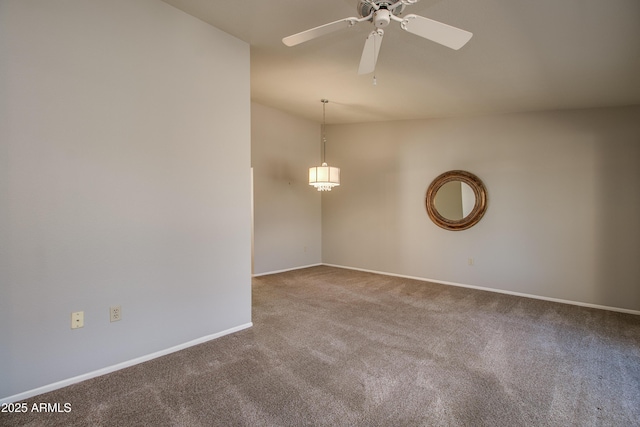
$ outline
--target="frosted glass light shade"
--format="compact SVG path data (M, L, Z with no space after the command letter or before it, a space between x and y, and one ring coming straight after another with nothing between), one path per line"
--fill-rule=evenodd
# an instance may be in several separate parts
M313 185L319 191L331 191L332 187L340 185L340 169L336 167L331 167L326 164L328 163L324 163L319 167L313 167L309 168L309 185Z

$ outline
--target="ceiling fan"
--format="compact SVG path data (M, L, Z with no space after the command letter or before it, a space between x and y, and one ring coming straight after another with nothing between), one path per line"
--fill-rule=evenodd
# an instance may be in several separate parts
M472 33L434 20L413 14L409 14L402 18L399 16L407 5L415 4L420 0L359 0L357 7L358 17L349 17L304 31L281 39L285 45L291 47L341 29L354 26L358 23L366 21L372 22L376 28L368 35L365 43L359 67L358 74L367 74L374 71L385 28L393 21L399 22L401 29L453 49L458 50L467 43L472 36Z

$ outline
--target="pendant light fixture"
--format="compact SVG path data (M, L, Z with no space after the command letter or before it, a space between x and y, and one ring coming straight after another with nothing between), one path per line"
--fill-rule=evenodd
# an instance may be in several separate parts
M331 191L332 187L340 185L340 169L336 167L332 167L328 166L325 160L326 144L326 137L325 133L326 121L326 114L325 109L326 105L329 101L325 99L322 99L323 107L323 122L321 131L322 137L321 144L322 142L322 165L318 167L313 167L309 168L309 185L313 185L319 191Z

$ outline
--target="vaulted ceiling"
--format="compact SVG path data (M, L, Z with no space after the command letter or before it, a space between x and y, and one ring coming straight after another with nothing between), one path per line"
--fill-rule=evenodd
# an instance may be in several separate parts
M282 37L357 14L357 0L162 0L250 44L251 48L251 92L253 101L316 121L322 121L322 98L328 98L327 123L346 123L474 115L494 113L633 105L640 105L640 0L423 0L406 8L403 14L414 13L472 32L473 36L465 46L456 51L405 32L394 21L386 29L375 72L377 84L373 85L373 74L357 75L358 67L365 39L374 26L367 21L294 47L285 47Z

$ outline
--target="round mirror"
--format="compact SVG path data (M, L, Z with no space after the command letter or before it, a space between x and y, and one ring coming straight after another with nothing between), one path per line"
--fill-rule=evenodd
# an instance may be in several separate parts
M469 228L477 223L482 217L486 209L486 190L481 180L476 176L468 172L456 170L443 173L432 182L427 191L426 201L427 213L434 223L444 229L457 231Z

